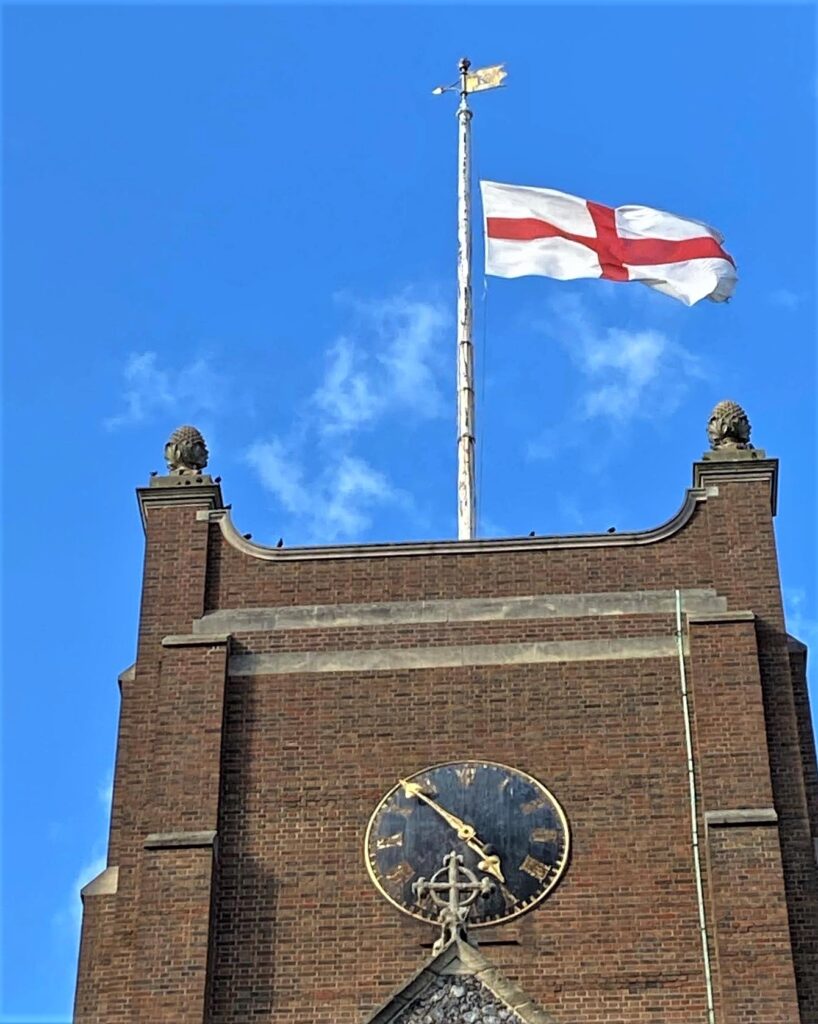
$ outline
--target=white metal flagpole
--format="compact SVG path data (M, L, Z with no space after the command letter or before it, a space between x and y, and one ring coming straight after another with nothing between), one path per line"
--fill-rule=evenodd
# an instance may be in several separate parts
M458 454L457 500L458 508L458 540L472 540L476 535L475 416L472 327L473 323L471 277L471 127L472 112L468 104L468 94L501 86L507 74L504 65L495 65L470 71L470 61L464 57L459 63L459 81L451 85L434 88L433 94L438 95L458 89L460 97L457 113L458 127L458 240L457 263L457 408Z
M458 436L458 540L469 540L475 538L476 508L475 485L475 418L472 326L473 322L471 278L471 124L472 112L468 106L467 74L471 63L466 57L460 61L460 102L457 110L458 130L458 239L457 262L457 414Z

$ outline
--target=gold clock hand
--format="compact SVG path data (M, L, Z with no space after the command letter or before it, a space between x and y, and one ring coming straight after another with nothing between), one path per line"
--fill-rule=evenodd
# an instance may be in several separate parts
M502 884L506 881L502 872L499 856L494 854L487 854L486 845L482 843L476 838L466 843L470 848L481 855L482 859L478 864L479 869L491 874L498 879Z
M475 828L445 809L425 793L420 785L401 778L400 783L407 797L416 797L424 801L444 819L457 833L459 838L465 842L473 851L478 853L482 858L478 865L479 869L493 875L501 882L505 881L498 856L487 852L486 845L476 836Z
M420 785L406 780L399 780L406 796L413 796L422 800L435 810L458 834L459 838L467 842L475 837L474 828L443 808L423 791Z

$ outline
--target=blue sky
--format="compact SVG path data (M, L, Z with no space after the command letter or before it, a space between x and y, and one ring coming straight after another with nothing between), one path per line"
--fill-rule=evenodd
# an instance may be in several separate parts
M0 1024L69 1019L79 923L78 887L99 871L104 856L118 708L116 675L133 661L143 541L133 489L162 465L163 441L179 422L201 427L238 527L263 542L309 543L451 537L455 532L454 332L455 124L453 97L432 97L431 88L454 79L458 57L509 66L508 88L474 97L475 177L556 188L612 205L647 204L709 222L722 231L739 267L740 282L731 304L686 307L636 284L481 279L482 243L474 238L481 536L637 529L659 524L679 509L712 404L728 396L746 405L757 445L782 460L777 535L791 632L818 642L816 603L815 111L817 91L814 8L776 6L332 6L7 6L4 11L4 420L3 955Z

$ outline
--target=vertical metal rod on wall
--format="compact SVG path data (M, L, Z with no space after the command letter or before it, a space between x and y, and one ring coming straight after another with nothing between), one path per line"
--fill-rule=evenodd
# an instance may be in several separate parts
M715 1024L713 988L701 868L701 856L698 831L698 815L690 713L685 665L682 626L682 611L681 590L675 589L676 613L676 632L684 723L691 820L691 825L694 871L697 897L699 926L702 946L706 991L708 1024Z

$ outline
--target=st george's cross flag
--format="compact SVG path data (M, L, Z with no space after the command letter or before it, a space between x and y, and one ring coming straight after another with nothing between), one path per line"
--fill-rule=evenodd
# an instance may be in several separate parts
M508 278L537 274L558 279L601 278L616 281L640 281L691 306L705 297L718 302L729 300L737 279L734 261L722 246L723 237L709 225L648 207L632 205L613 208L555 190L481 181L485 228L485 273Z

